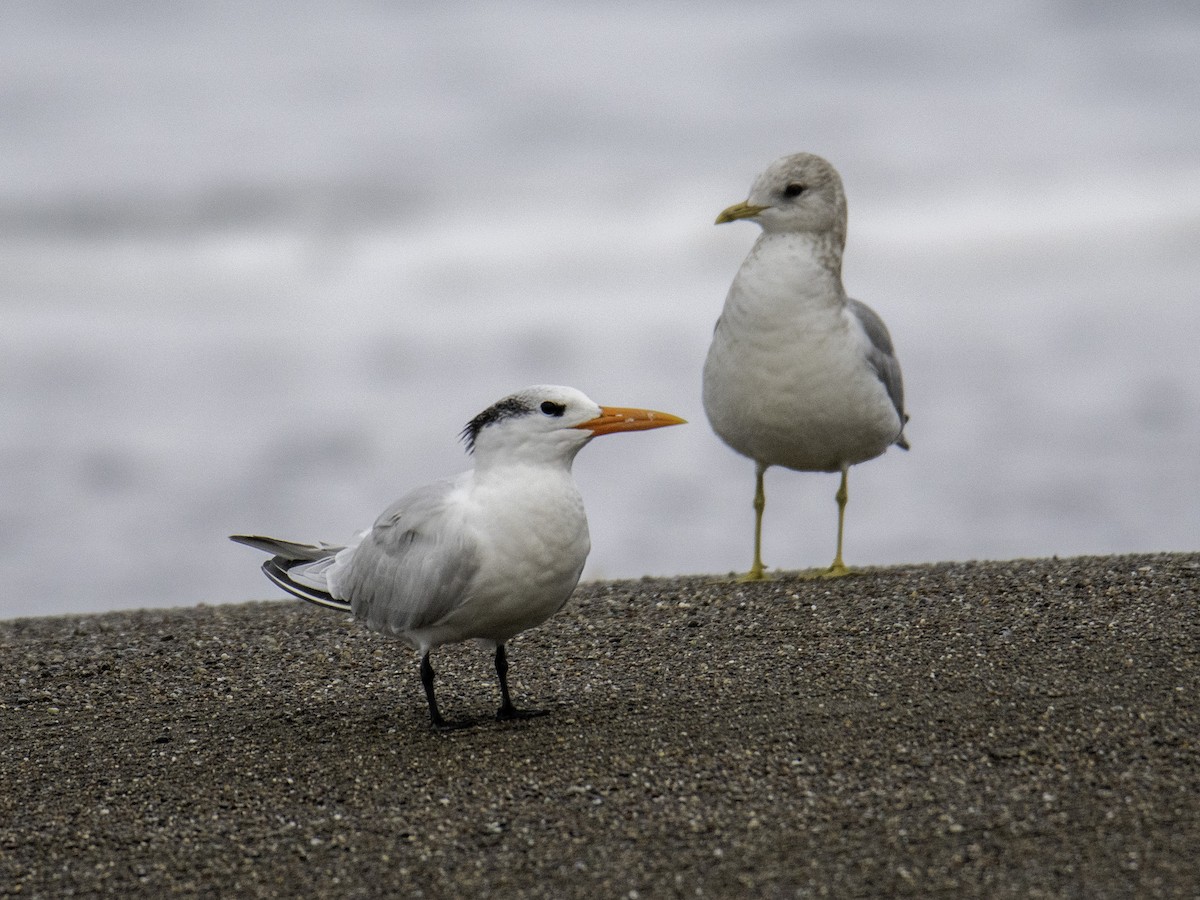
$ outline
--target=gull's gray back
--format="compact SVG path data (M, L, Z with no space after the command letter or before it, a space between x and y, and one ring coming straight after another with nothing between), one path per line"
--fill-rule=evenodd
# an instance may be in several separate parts
M909 420L904 408L903 385L901 371L887 327L880 316L866 304L852 298L847 298L847 304L850 311L859 320L873 347L868 353L868 361L874 369L884 386L900 418L902 425ZM902 434L896 443L907 449L907 443Z

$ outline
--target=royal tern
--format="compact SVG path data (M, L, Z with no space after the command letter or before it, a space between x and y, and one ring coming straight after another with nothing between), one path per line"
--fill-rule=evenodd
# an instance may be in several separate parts
M840 276L847 229L846 198L839 174L825 159L805 152L775 160L754 182L747 200L721 211L715 224L749 218L763 230L735 277L716 325L703 372L703 403L714 432L730 447L756 463L754 560L745 580L764 578L761 545L765 471L774 464L799 471L840 472L836 557L824 576L835 577L850 573L841 556L849 467L881 455L893 443L907 450L901 370L883 320L866 305L847 296Z
M518 633L542 623L562 607L577 584L591 546L584 507L570 470L575 456L594 436L681 424L682 418L651 410L599 406L577 389L539 384L505 397L472 419L461 434L475 467L459 476L420 487L390 506L371 527L346 546L298 543L254 535L233 535L230 539L273 554L262 568L272 582L295 596L326 607L346 611L370 628L402 639L419 652L421 676L434 728L448 727L436 704L430 652L439 645L475 639L494 649L501 696L498 719L526 718L542 711L516 709L509 696L505 643Z

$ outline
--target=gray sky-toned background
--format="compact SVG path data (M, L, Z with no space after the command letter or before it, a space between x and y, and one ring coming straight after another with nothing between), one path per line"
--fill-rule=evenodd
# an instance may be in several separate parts
M690 418L690 427L597 441L575 464L593 525L592 578L732 570L750 562L752 466L715 440L699 406L699 369L726 289L757 229L710 224L775 156L803 149L824 154L842 171L851 204L846 286L888 320L905 370L913 446L853 470L846 553L851 564L1195 548L1200 519L1200 11L1194 3L917 3L638 4L293 4L16 3L0 12L0 573L0 617L273 597L253 553L224 540L234 530L335 541L348 537L409 487L467 466L455 436L466 419L502 395L532 382L571 383L602 403L653 406ZM836 477L770 472L764 559L785 568L827 564L833 550Z

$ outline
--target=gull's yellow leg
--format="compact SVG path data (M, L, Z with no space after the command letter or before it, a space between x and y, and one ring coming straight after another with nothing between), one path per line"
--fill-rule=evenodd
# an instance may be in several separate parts
M756 487L754 499L755 519L754 550L754 559L749 572L737 579L744 582L762 580L766 579L765 570L761 557L762 518L765 507L764 477L765 467L756 464Z
M840 486L835 496L838 506L838 518L836 552L834 560L830 567L820 575L824 578L835 578L853 574L853 571L844 564L842 553L845 509L848 501L848 466L844 465L841 470L841 477Z

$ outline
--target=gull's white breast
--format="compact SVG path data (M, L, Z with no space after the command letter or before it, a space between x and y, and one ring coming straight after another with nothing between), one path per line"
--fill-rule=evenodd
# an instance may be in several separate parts
M704 369L704 406L714 430L732 449L765 465L779 465L798 470L834 470L872 458L883 452L900 434L902 422L884 386L868 360L869 338L846 304L840 281L820 258L812 239L803 234L762 235L737 274L718 322Z

